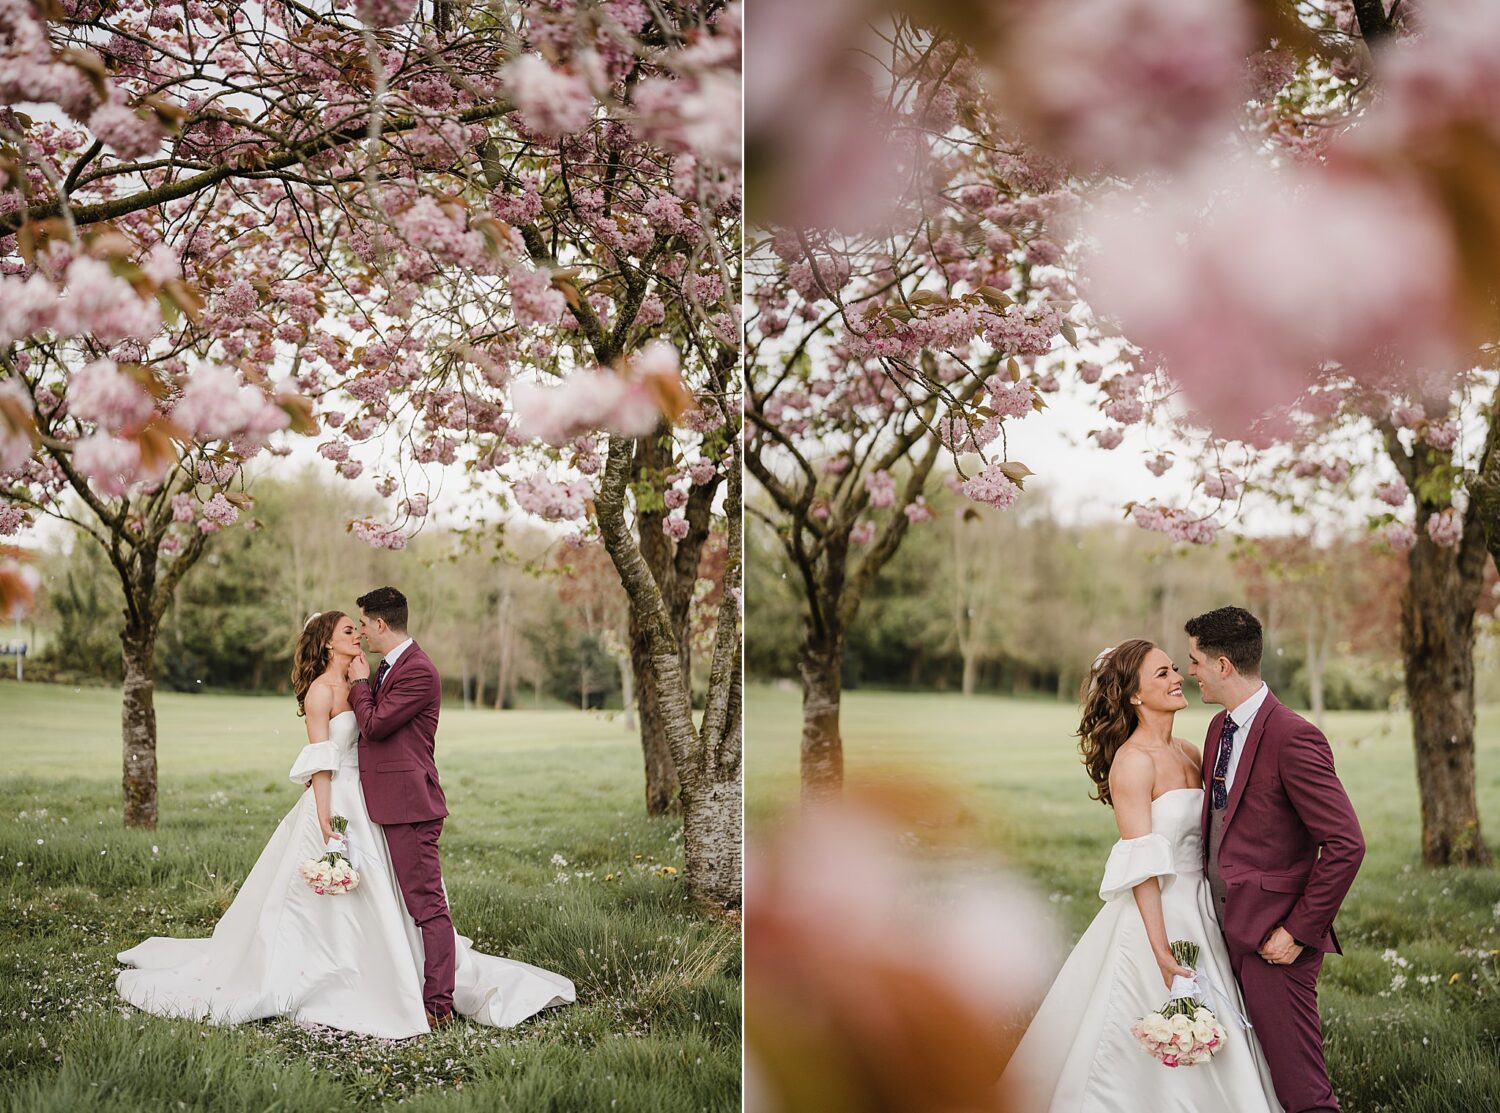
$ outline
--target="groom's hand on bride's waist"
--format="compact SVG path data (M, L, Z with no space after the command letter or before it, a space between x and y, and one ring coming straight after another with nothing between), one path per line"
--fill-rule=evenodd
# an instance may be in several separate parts
M1295 961L1304 949L1283 926L1278 926L1261 946L1259 953L1263 959L1269 963L1279 965L1288 965Z

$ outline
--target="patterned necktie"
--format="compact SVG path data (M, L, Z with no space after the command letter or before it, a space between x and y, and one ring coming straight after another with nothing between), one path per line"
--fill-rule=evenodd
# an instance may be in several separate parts
M1211 787L1213 810L1224 810L1227 806L1227 778L1237 725L1231 716L1226 713L1221 733Z
M377 692L381 684L390 668L388 661L383 660L377 670L373 687L373 691Z

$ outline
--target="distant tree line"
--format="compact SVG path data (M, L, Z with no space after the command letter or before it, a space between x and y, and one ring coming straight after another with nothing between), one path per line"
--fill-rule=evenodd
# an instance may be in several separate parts
M576 549L549 531L510 524L503 534L470 537L430 527L402 551L377 550L348 536L344 523L376 509L346 487L329 485L307 474L291 481L264 479L255 484L254 529L227 531L178 586L163 626L155 661L158 683L176 691L226 690L286 693L295 635L311 612L334 608L354 612L356 596L383 583L398 586L411 600L412 631L443 672L447 700L494 708L558 705L620 708L628 705L629 663L624 592L595 566L608 560L594 545ZM28 663L28 678L119 683L121 593L98 546L77 544L48 553L35 621L44 649Z
M1370 534L1355 533L1319 542L1293 534L1254 538L1208 547L1178 545L1124 523L1065 524L1045 497L1030 496L1025 510L995 511L977 507L942 487L932 500L935 520L916 525L869 591L848 638L843 680L845 687L874 686L1031 695L1072 700L1094 656L1104 647L1136 635L1159 641L1186 670L1184 620L1196 613L1231 602L1248 607L1264 621L1267 633L1265 676L1281 697L1313 711L1388 707L1401 691L1400 603L1408 562ZM767 527L748 534L747 673L760 681L796 678L802 599L782 547ZM1483 592L1482 614L1492 617L1497 600L1494 590Z

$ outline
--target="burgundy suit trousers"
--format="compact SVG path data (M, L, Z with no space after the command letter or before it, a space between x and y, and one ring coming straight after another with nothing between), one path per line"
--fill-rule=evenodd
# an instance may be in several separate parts
M1249 1015L1271 1071L1277 1098L1288 1113L1337 1113L1340 1108L1330 1082L1326 1066L1317 995L1317 981L1324 957L1323 953L1307 947L1291 965L1272 965L1256 954L1241 954L1237 971Z
M425 954L423 997L426 1010L439 1017L452 1013L455 978L455 937L441 877L438 847L443 818L418 822L382 824L388 844L397 879L407 907L422 935Z

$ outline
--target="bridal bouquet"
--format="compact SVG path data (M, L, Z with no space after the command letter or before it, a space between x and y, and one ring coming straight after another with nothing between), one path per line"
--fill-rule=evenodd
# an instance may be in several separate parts
M326 853L320 857L306 861L299 868L299 872L308 885L319 895L334 895L348 893L358 886L360 878L348 855L347 818L336 815L329 821L334 833L329 840Z
M1132 1025L1131 1033L1146 1052L1168 1067L1191 1066L1209 1061L1223 1046L1227 1034L1214 1013L1199 1001L1201 991L1196 974L1193 979L1175 978L1170 1000L1158 1010L1147 1014ZM1188 941L1174 941L1170 945L1173 956L1180 965L1196 969L1201 947Z

